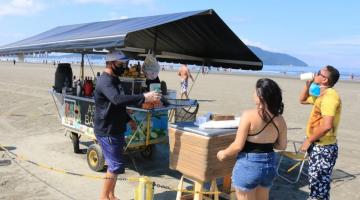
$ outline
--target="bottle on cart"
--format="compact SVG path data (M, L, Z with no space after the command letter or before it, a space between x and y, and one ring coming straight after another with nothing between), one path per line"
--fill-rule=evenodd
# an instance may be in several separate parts
M80 78L77 82L76 89L76 95L78 96L82 96L82 88Z
M76 76L73 76L72 87L71 85L72 90L72 94L75 95L76 95L76 91L77 83Z
M76 76L74 74L73 79L72 84L73 82L72 87L72 88L76 88L77 83L76 85L76 83L77 79L76 81Z
M139 60L136 67L136 70L140 75L141 71L141 66Z
M90 77L88 77L84 84L84 96L88 96L88 97L92 96L93 90L93 83Z
M85 76L81 85L82 89L82 96L86 96L85 91L85 87L87 83L87 76Z

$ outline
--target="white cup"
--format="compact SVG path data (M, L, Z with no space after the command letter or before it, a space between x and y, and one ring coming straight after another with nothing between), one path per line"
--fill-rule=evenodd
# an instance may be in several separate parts
M316 75L312 72L306 72L308 73L304 73L300 74L300 79L303 80L313 80L315 76Z

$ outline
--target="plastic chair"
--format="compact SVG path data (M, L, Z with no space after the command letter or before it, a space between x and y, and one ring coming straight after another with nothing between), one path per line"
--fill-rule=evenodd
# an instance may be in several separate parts
M296 141L291 141L293 142L294 150L293 152L289 151L285 151L279 152L280 156L280 159L277 168L277 175L281 178L290 183L296 183L299 181L301 174L308 176L303 170L304 170L304 166L307 160L308 160L307 153L305 153L299 152L299 151L296 146L296 143L298 143L302 144L302 142ZM293 164L294 162L296 163L286 170L287 172L288 173L289 173L299 166L300 164L300 166L297 173L296 172L296 177L295 179L291 179L290 177L280 173L280 167L285 157L287 160L291 160Z

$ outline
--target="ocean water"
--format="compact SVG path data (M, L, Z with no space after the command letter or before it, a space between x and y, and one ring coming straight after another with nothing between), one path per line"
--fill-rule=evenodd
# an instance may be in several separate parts
M321 66L296 66L274 65L264 65L262 71L242 70L230 69L220 68L216 68L212 67L208 68L206 67L205 71L210 73L243 74L255 74L281 76L299 77L300 73L311 72L316 72L323 67ZM360 66L358 67L337 67L340 73L340 79L344 80L348 80L352 79L356 80L360 80ZM48 57L47 59L47 63L51 63L66 62L75 64L79 64L81 60L79 56L72 57L59 58L59 57L54 58ZM104 66L106 60L102 59L90 59L85 56L85 65L89 65L90 62L91 65ZM43 57L26 57L24 62L37 63L45 63L47 58ZM166 63L159 63L165 70L178 70L180 64ZM192 71L196 73L201 71L201 66L189 65L189 67ZM6 58L9 62L15 58L7 58L2 57L1 60L6 61ZM130 64L136 64L138 61L130 61Z
M317 72L324 66L282 66L268 65L264 65L263 69L262 70L263 73L274 74L280 74L292 76L298 76L302 73L309 72ZM349 79L350 79L351 75L352 74L354 78L360 79L360 66L358 67L337 67L340 73L340 78L344 80Z
M293 66L273 65L264 65L262 70L258 71L246 70L226 69L220 68L210 68L210 70L206 69L205 71L209 71L209 73L213 73L242 74L267 75L277 76L298 77L299 77L301 73L311 72L316 73L323 67L321 66ZM340 79L343 80L349 80L351 79L360 81L360 67L338 67L337 69L339 70L340 74ZM197 73L200 69L199 67L191 67L189 68L193 70L193 72ZM352 79L351 77L352 74Z

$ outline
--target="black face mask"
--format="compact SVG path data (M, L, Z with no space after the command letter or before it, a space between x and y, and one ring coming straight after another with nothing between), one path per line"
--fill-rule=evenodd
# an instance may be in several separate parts
M124 73L125 69L123 66L123 65L118 66L114 65L114 67L112 69L113 73L117 76L120 76Z

